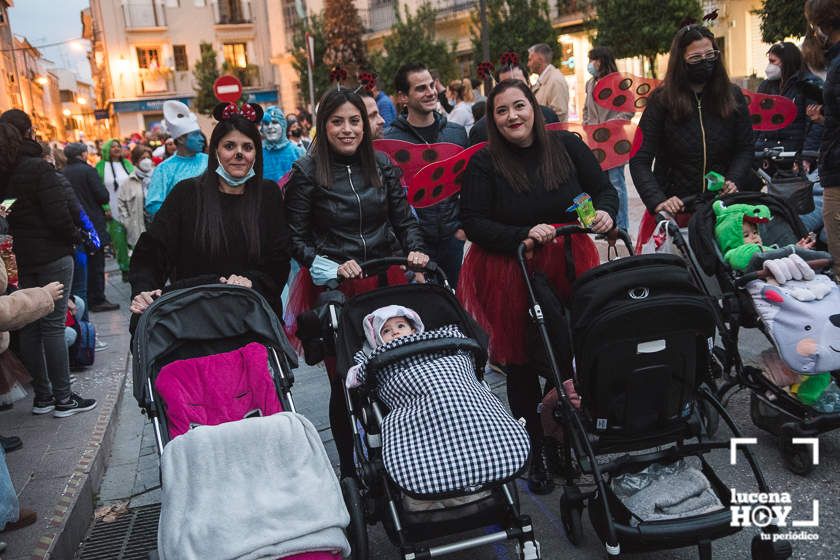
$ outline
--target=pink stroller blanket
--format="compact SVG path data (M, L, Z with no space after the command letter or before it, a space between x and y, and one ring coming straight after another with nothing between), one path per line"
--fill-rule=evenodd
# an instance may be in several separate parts
M245 418L252 415L267 416L284 411L268 368L268 357L266 348L260 343L250 343L242 348L230 352L197 358L175 361L162 368L155 382L155 388L165 404L170 439L183 434L195 425L216 425Z

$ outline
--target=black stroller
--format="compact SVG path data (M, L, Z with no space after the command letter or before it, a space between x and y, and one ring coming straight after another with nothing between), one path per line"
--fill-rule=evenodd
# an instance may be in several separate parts
M710 371L710 343L715 331L715 316L709 298L698 291L680 257L666 254L631 256L607 263L586 272L574 282L569 324L575 360L575 383L582 402L580 410L574 409L564 391L560 369L542 308L557 306L556 296L538 290L525 259L526 245L520 245L519 260L528 290L531 316L535 320L559 395L555 416L563 428L566 480L561 499L561 518L569 540L577 545L582 537L581 515L584 507L588 507L590 520L611 557L624 552L644 552L697 545L701 559L711 559L711 541L741 530L732 526L729 488L719 477L703 455L714 450L729 449L729 441L715 441L709 436L700 402L707 402L738 437L738 428L711 391L701 386ZM625 475L639 473L654 464L673 465L687 458L695 458L720 507L701 514L669 519L646 520L629 509L614 489L613 482ZM789 543L771 543L756 535L752 544L752 558L787 558L790 554ZM761 492L768 492L764 476L748 450L741 447ZM583 490L571 458L575 458L582 474L592 476L594 489ZM592 233L574 225L557 229L557 236L568 236ZM622 239L632 255L629 238ZM597 456L612 455L599 464ZM777 530L771 525L764 532Z
M792 438L813 437L840 427L840 413L821 413L777 386L757 368L743 364L737 347L740 328L758 328L772 342L767 326L762 322L745 287L747 283L759 277L757 273L742 275L733 271L725 261L715 239L715 216L710 203L698 207L689 225L689 241L692 258L686 259L694 276L713 275L721 288L721 294L709 294L719 299L719 311L722 319L719 323L720 338L723 346L715 351L716 361L728 381L720 387L718 396L725 404L732 389L747 388L751 391L751 417L755 425L776 436L782 456L788 469L797 474L806 475L814 468L810 446L792 444ZM774 218L767 224L758 224L764 244L783 246L795 243L808 234L798 215L799 210L784 199L769 194L745 192L725 196L720 199L726 204L766 205ZM831 276L831 261L810 262L816 271ZM838 372L834 372L834 379L838 379Z
M174 361L218 354L241 348L249 343L255 342L266 346L269 369L284 411L296 412L290 391L294 380L292 368L297 367L297 356L286 338L279 320L268 304L256 291L232 285L212 284L172 291L161 296L140 316L131 346L133 361L133 393L142 411L152 420L159 455L169 440L165 406L155 390L155 379L163 367Z
M341 480L346 503L351 515L350 538L355 560L367 558L367 540L366 525L381 521L388 536L404 560L430 559L484 545L511 540L516 540L519 560L535 560L540 558L539 545L535 539L529 517L520 513L516 485L512 477L502 483L470 489L468 500L461 505L450 505L422 511L411 507L409 499L438 500L445 496L412 496L397 485L385 469L383 462L383 443L381 426L388 411L368 384L354 389L344 389L347 410L353 430L357 477ZM459 305L442 272L433 262L424 270L430 281L425 284L388 286L356 296L342 304L341 298L330 297L321 314L326 320L325 342L334 339L338 371L343 378L354 363L353 356L362 346L365 339L361 322L368 313L382 306L396 304L410 307L417 312L428 330L455 323L468 338L425 341L414 341L409 345L389 350L367 364L368 379L375 379L377 371L388 364L419 352L457 350L471 352L475 363L475 375L483 381L487 337ZM408 264L404 258L385 258L360 264L366 276L379 275L381 287L385 282L383 272L390 266ZM429 541L449 538L460 535L460 540L446 544L430 545ZM461 534L486 529L478 537Z

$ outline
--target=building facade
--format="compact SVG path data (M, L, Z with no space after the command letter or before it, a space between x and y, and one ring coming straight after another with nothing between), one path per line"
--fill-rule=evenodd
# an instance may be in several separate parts
M760 18L751 12L761 7L761 0L701 0L704 14L718 8L719 17L710 25L720 43L724 61L733 80L745 86L750 76L761 75L767 63L765 54L770 45L761 42ZM590 13L591 2L587 0L549 1L549 10L557 35L555 47L556 64L566 76L570 89L570 119L580 119L584 100L584 86L589 77L586 72L587 55L592 46L590 35L585 26L585 19ZM271 60L277 67L283 105L286 111L291 111L302 104L298 92L298 77L292 66L292 31L300 22L295 0L278 0L269 4L269 18L272 23ZM474 76L477 61L473 52L471 39L472 17L477 3L473 0L430 0L431 5L437 12L436 35L440 40L455 44L455 56L463 76ZM401 10L408 9L414 12L424 0L354 0L367 32L365 37L369 52L375 52L382 49L383 41L394 23L394 8L397 3ZM647 70L643 59L619 60L619 70L643 76ZM323 0L297 0L308 14L319 14L323 9ZM661 55L657 61L657 75L662 76L667 65L667 55ZM387 84L390 78L384 77Z
M221 72L234 74L242 81L248 101L266 104L278 103L278 82L271 59L270 42L277 31L270 28L266 0L91 0L89 15L83 12L84 36L92 42L90 58L98 109L107 110L113 135L127 136L136 131L147 130L162 119L162 105L166 99L178 99L188 104L195 97L193 69L199 58L201 42L213 44ZM209 132L212 125L210 118L201 116L202 128Z

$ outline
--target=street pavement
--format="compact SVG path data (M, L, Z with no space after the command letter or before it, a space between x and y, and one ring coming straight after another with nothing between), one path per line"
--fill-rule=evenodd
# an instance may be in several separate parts
M808 477L802 477L789 473L783 465L773 437L753 426L749 416L749 394L743 391L733 397L728 408L745 437L756 437L759 444L753 447L771 490L789 492L793 501L791 519L811 519L812 500L819 500L820 526L810 530L818 535L819 540L811 542L793 542L794 558L837 558L840 532L833 520L840 511L837 488L840 477L840 436L836 433L820 437L820 464ZM112 450L97 501L97 518L118 518L125 510L160 502L159 464L151 425L140 413L131 393L131 380L129 374L125 378L124 395L117 410L117 423ZM530 514L545 559L565 559L604 558L605 552L584 512L584 542L577 547L571 545L564 535L559 515L560 488L546 496L535 496L529 492L523 480L518 481L523 513ZM304 367L297 370L293 394L297 409L315 424L335 465L337 461L329 429L327 407L329 396L326 375L322 367ZM710 462L727 485L740 492L756 491L755 481L744 461L734 466L729 464L728 451L710 455ZM714 558L738 560L749 558L750 541L757 530L746 529L735 535L713 543ZM513 545L499 544L448 556L455 560L516 559ZM399 558L397 550L388 540L382 526L369 527L372 560ZM758 354L769 345L758 331L743 331L740 345L744 361L755 363ZM628 558L673 559L696 558L696 549L680 549L648 554L627 555ZM643 209L628 180L631 199L631 223L637 225ZM505 400L504 379L492 373L487 380L500 399ZM127 357L127 338L118 339L124 346L117 350ZM730 435L722 424L718 437L728 439Z

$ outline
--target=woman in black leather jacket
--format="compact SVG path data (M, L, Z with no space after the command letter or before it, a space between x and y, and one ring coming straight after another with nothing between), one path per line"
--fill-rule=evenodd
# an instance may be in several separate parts
M653 214L666 211L687 222L682 198L704 192L706 188L705 176L710 170L725 176L724 193L733 192L747 180L753 157L753 133L746 101L738 88L730 82L711 31L702 25L688 25L679 30L672 43L666 75L662 85L651 95L639 124L643 137L642 146L630 162L630 171L636 188L648 211L643 217L637 242L637 249L648 240L655 224Z
M337 88L329 91L320 101L316 124L318 132L311 153L296 162L286 191L286 213L291 232L292 256L303 266L293 285L286 317L287 325L294 325L297 314L311 307L322 288L330 279L342 278L341 291L350 296L377 288L377 278L363 278L359 263L372 259L406 254L410 265L421 267L427 265L428 257L424 252L419 226L410 211L397 171L383 154L374 152L366 108L360 96L348 89ZM342 476L353 476L352 434L344 409L340 377L335 375L335 360L329 358L324 361L331 380L330 420L340 459ZM405 282L405 276L398 266L388 271L389 283Z

